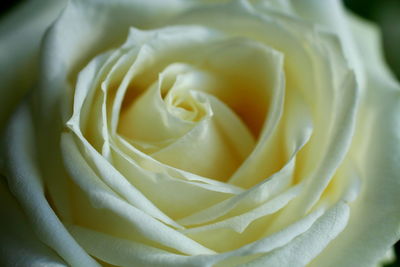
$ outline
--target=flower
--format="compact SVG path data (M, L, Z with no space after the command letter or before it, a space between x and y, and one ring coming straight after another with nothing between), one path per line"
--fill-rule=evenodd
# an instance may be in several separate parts
M42 38L39 75L35 87L12 114L4 139L4 174L8 184L1 187L4 193L1 208L7 216L1 227L4 234L1 244L5 265L65 264L75 266L97 266L104 263L119 266L367 266L379 263L400 235L399 167L400 147L399 85L387 70L381 58L376 28L345 11L339 2L293 1L191 1L176 0L126 1L75 0L69 2ZM25 56L15 62L12 52L4 62L13 69L4 87L7 102L11 91L19 89L13 79L33 69L26 59L34 52L21 48ZM30 26L37 40L63 3L57 1L46 13L50 19ZM8 42L19 46L21 36Z

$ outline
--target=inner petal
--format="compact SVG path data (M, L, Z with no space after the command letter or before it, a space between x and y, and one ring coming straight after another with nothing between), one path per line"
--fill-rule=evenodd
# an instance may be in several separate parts
M135 147L163 163L178 168L203 176L219 180L227 180L251 151L254 146L254 139L247 127L235 113L227 106L216 98L201 91L214 91L211 87L217 84L215 77L207 72L199 70L189 65L180 63L174 63L167 67L159 76L158 82L154 84L126 109L122 111L119 127L119 133ZM213 114L214 109L219 114Z
M183 76L178 76L175 84L173 88L169 91L164 100L167 106L167 110L172 114L177 117L185 121L192 122L198 122L206 116L212 113L208 104L204 102L204 99L201 99L198 94L195 94L191 89L180 86L179 82Z
M245 39L229 38L222 41L218 41L206 49L200 49L194 58L183 57L185 63L170 63L159 75L158 80L147 90L130 104L124 104L119 123L118 133L138 149L152 156L161 162L206 177L226 181L250 154L255 145L255 140L264 126L274 93L277 88L277 82L281 77L277 74L281 69L281 56L267 47ZM130 83L134 84L139 77Z

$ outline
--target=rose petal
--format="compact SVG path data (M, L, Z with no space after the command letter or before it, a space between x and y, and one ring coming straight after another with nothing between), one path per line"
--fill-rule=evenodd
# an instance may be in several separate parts
M334 214L339 215L342 210L345 215L347 206L341 203L336 206L324 214L325 208L321 207L287 228L281 231L235 250L229 252L211 255L183 256L179 254L172 253L165 251L161 251L156 248L133 242L120 238L111 237L99 232L76 226L70 226L69 228L80 244L92 254L97 257L107 262L124 266L129 266L131 262L140 262L144 261L155 265L168 266L199 266L210 267L216 264L230 266L248 262L261 256L269 252L273 253L274 249L279 249L278 258L282 253L286 253L293 250L293 247L285 247L295 240L297 246L306 239L313 239L316 243L319 239L319 234L323 234L331 237L336 233L331 233L332 225L339 229L342 224L331 220ZM292 253L289 260L298 260L302 255ZM309 258L310 253L304 253L302 257ZM307 245L300 248L307 250ZM322 229L321 225L326 225ZM321 248L315 248L316 251Z
M271 198L281 193L288 188L293 182L293 175L295 167L296 156L302 147L306 144L310 137L311 133L303 132L301 138L297 139L290 159L282 169L255 186L245 191L215 205L209 207L196 213L196 212L187 217L181 219L179 222L184 225L190 225L201 224L218 219L218 218L228 216L234 214L240 214L257 206Z
M38 265L57 266L66 266L66 263L52 250L41 242L40 241L33 231L31 226L26 222L26 218L16 199L12 196L1 179L0 186L0 211L3 217L0 223L0 262L6 266L27 266Z
M368 74L364 97L360 108L354 142L350 152L361 173L362 188L359 196L351 205L350 219L347 227L335 240L315 261L315 266L320 266L322 262L327 266L375 266L384 256L388 250L400 237L400 193L400 183L399 179L400 167L400 87L385 70L378 46L379 42L376 30L367 24L358 22L351 19L352 27L355 31L358 49L364 53L369 52L368 57L362 57L363 63ZM383 67L378 72L377 67Z
M359 52L363 70L367 73L368 77L365 77L367 81L372 78L390 86L396 86L398 82L385 61L383 53L381 34L377 26L370 22L362 19L353 14L347 13L347 17L346 17L354 38L356 47ZM368 57L362 56L363 55L368 55Z
M68 232L53 210L45 196L41 174L39 171L35 157L35 148L34 133L30 111L27 105L24 103L14 115L6 135L7 142L6 147L7 165L9 168L7 177L10 189L13 192L36 233L44 243L56 251L67 263L72 265L99 266L75 241Z
M44 118L48 111L53 109L61 94L65 94L65 86L68 79L77 75L78 70L88 62L91 58L112 47L123 42L131 26L142 27L149 27L177 13L181 10L187 8L185 1L175 0L170 0L163 1L159 0L143 1L136 0L132 1L121 0L112 2L91 0L87 1L79 0L68 1L68 6L50 29L44 40L42 51L42 77L40 85L40 89L41 105L39 109Z
M26 92L32 88L37 80L37 70L39 51L39 45L45 31L58 15L61 10L65 5L65 1L57 0L53 1L49 0L37 0L19 4L13 12L2 18L0 30L0 69L2 80L0 104L2 108L0 114L0 129L2 129L7 118L16 104Z
M163 211L173 218L179 218L184 217L193 212L197 211L224 200L233 194L238 194L239 190L226 184L218 183L203 183L204 179L199 180L200 182L183 179L178 179L171 175L162 168L151 168L147 167L148 163L141 166L141 160L137 161L132 159L116 147L112 147L115 151L114 158L114 164L128 180L147 196L151 198L152 202Z
M340 41L344 49L343 49L346 57L349 61L351 66L356 73L357 82L358 82L362 88L364 85L365 75L360 58L362 54L354 44L354 40L347 21L345 11L341 1L331 0L324 1L323 3L317 0L309 0L301 1L291 0L291 3L296 13L302 17L302 19L310 21L336 34L340 37Z
M186 234L186 235L204 245L219 252L229 251L243 246L264 237L262 233L273 217L273 214L277 212L286 206L288 202L294 199L298 195L301 190L301 185L297 185L282 193L276 197L248 211L238 215L230 217L226 219L215 222L210 222L206 225L194 227L187 229L181 231Z
M315 168L316 162L323 166L322 159L330 157L329 153L324 157L318 156L325 151L330 151L328 140L336 138L332 136L342 123L352 126L351 119L354 115L354 102L357 96L348 90L340 90L341 86L349 71L337 40L330 34L322 32L301 20L281 14L270 12L267 16L255 10L244 1L239 1L210 8L204 7L196 9L188 15L183 15L170 23L200 23L209 27L218 29L228 34L245 36L265 43L282 52L285 56L286 95L293 95L296 91L303 99L309 110L315 130L311 143L300 158L302 167L298 175L299 179L307 179ZM264 179L281 168L288 159L290 153L282 157L282 145L278 145L281 137L275 130L275 138L268 138L270 143L274 145L275 150L265 149L260 151L276 151L277 158L280 162L271 168L262 169L269 172L261 176L253 175L245 176L246 187L251 187L261 179ZM341 142L343 145L338 153L338 163L347 150L351 133L351 127L345 131ZM343 110L342 98L346 100L346 108L353 107L352 116L337 117L334 110ZM246 168L251 171L260 170L262 168ZM329 172L327 176L326 185L330 177ZM351 98L341 94L348 93ZM315 192L316 200L319 193ZM353 85L352 90L358 89ZM299 68L299 62L303 64ZM259 157L265 161L265 157Z
M102 222L101 228L113 232L125 232L126 236L132 236L132 234L128 234L126 230L131 229L134 234L135 238L151 240L165 246L173 248L184 253L193 254L212 254L213 252L197 243L145 213L134 206L127 203L106 187L98 178L96 174L85 161L74 140L73 134L63 134L62 139L62 145L65 163L68 170L71 176L83 192L90 202L85 208L86 223L94 224L98 222ZM124 227L117 227L118 223L128 222ZM84 205L84 199L81 198L79 205ZM101 208L105 209L100 214L96 210ZM88 216L90 212L92 215Z
M335 205L326 211L326 213L317 220L308 231L297 237L284 246L259 257L252 261L248 262L245 266L301 266L305 266L325 248L343 229L346 225L349 215L349 208L347 204L343 202L340 202ZM324 265L329 262L323 262Z
M204 266L203 260L199 257L176 254L140 243L109 235L79 226L71 225L68 228L80 244L92 255L108 263L119 266L132 266L132 264L143 266L157 266L161 267L168 266L174 267L179 266L196 266L200 267Z

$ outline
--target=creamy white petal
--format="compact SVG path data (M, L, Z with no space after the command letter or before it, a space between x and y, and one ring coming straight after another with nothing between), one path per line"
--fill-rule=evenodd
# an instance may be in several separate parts
M79 73L75 89L73 107L73 114L67 124L81 129L86 134L88 139L94 147L101 151L101 147L106 140L106 136L107 132L102 131L104 120L102 121L103 116L97 116L98 113L102 114L102 102L105 101L105 97L96 88L102 81L104 75L107 75L115 62L121 57L120 53L107 53L97 57Z
M119 198L116 194L107 188L97 177L96 173L85 162L77 146L74 141L74 137L70 134L64 134L62 138L62 146L66 165L71 176L77 184L85 193L91 202L92 208L105 209L104 216L97 214L96 218L92 218L92 220L102 221L104 229L112 232L125 231L129 229L116 229L117 224L113 225L113 221L117 222L116 219L124 220L129 223L131 230L138 235L137 238L142 238L151 240L157 243L177 250L189 254L213 254L213 252L197 243L133 206ZM115 214L115 218L110 218L111 214ZM107 220L105 216L109 217Z
M186 181L197 182L198 186L206 188L218 192L223 192L235 194L242 193L244 189L227 183L204 177L179 169L166 165L154 159L148 155L138 150L134 147L128 142L119 136L112 141L116 143L111 145L115 152L126 158L130 161L147 171L158 173L164 173L174 179L181 179Z
M398 82L385 61L383 51L381 33L378 26L353 14L347 13L346 18L350 27L355 43L356 47L359 52L360 59L362 62L362 68L367 74L366 81L370 80L370 77L390 86L396 86ZM369 56L362 56L367 55Z
M205 97L210 101L211 108L214 113L213 119L214 119L227 142L229 142L232 149L232 153L242 160L246 158L254 148L255 144L255 140L253 136L248 128L242 120L224 103L217 98L211 95L207 94Z
M205 120L201 122L191 131L174 143L151 155L155 159L160 161L168 165L178 168L206 177L222 181L226 180L229 176L237 167L240 162L225 144L225 140L218 130L219 130L215 124L209 120Z
M271 234L266 231L273 220L280 210L284 209L289 201L294 201L295 198L302 189L300 184L292 188L272 199L248 211L238 215L232 216L220 221L214 222L210 222L204 225L186 229L182 231L191 238L206 246L219 252L224 252L236 249L264 238L268 238Z
M183 233L189 234L202 232L204 231L222 228L230 228L238 233L242 233L251 222L259 218L273 213L284 207L286 204L298 195L301 189L301 184L299 184L278 195L274 198L248 211L243 213L215 223L210 223L204 226L192 227L190 229L182 230Z
M101 150L98 146L97 150L102 152L102 155L111 162L110 147L111 136L109 130L112 119L112 115L109 111L109 103L113 100L115 93L113 89L123 78L124 74L126 74L128 67L137 56L139 49L128 49L128 51L123 51L117 50L115 53L122 54L108 72L107 75L100 85L102 93L102 102L98 104L97 108L95 107L89 107L92 113L92 121L95 123L92 128L88 127L88 129L96 129L92 134L96 136L97 134L101 139L102 145ZM137 33L137 39L144 39L144 37ZM91 136L85 134L86 138L91 139ZM96 92L99 88L93 88Z
M320 227L321 221L325 224L331 219L332 211L329 211L324 215L324 208L320 208L287 228L279 232L230 252L212 255L184 256L160 250L159 249L119 238L111 237L98 232L77 226L70 226L69 228L80 244L87 249L89 253L107 262L121 265L122 266L131 266L133 261L137 264L141 262L150 263L155 265L168 266L230 266L248 262L253 259L260 257L260 254L271 252L275 249L283 248L292 242L310 235L317 239L321 229ZM304 246L305 250L308 247ZM327 233L331 235L334 233ZM96 240L96 242L91 241Z
M89 164L89 162L95 166L93 172L97 173L98 177L96 177L98 181L93 181L97 184L104 184L104 187L108 187L124 198L132 205L168 224L172 225L179 228L180 226L178 225L162 212L137 189L134 185L130 184L126 178L113 166L100 155L83 137L79 130L75 130L83 148L82 150L86 152L78 156L82 158L81 164ZM77 176L75 177L79 179L81 177ZM84 157L86 161L83 161Z
M303 91L304 97L312 116L314 127L313 137L299 158L299 164L297 172L298 179L308 179L309 187L313 187L310 191L306 190L304 192L313 192L312 194L306 193L295 204L302 208L293 208L301 214L301 209L308 209L317 201L348 150L354 127L354 121L356 112L359 87L353 74L348 67L338 40L334 35L312 28L299 21L300 26L298 30L303 32L303 36L298 36L310 45L305 50L311 61L311 68L314 77L311 84L312 88L304 88L299 87L301 79L297 78L294 83L289 77L287 95L291 94L295 97L293 89ZM293 30L296 26L296 20L279 14L278 18L283 22L282 26L293 34L297 35ZM288 214L295 215L288 210ZM288 105L293 106L293 102Z
M151 26L177 13L187 7L184 1L179 0L157 1L129 1L123 0L111 2L107 1L91 1L74 0L68 2L67 6L45 37L42 49L41 68L40 94L41 104L39 110L43 116L53 107L61 95L65 93L64 88L68 79L77 75L78 70L96 55L124 42L130 26L151 28Z
M349 217L350 208L345 202L340 202L335 205L326 211L324 215L319 218L311 227L308 231L297 237L284 246L259 257L242 266L261 266L305 266L323 250L343 229L345 227ZM324 262L323 265L325 266L327 262Z
M312 227L316 221L322 219L327 208L322 206L298 221L284 229L278 232L245 245L235 250L209 257L212 259L207 266L211 266L212 263L217 262L216 266L229 266L241 264L248 262L263 255L263 253L267 253L279 248L284 247L292 242L296 237L314 230Z
M220 202L215 205L191 214L190 215L179 220L178 222L183 225L193 225L209 223L218 219L221 217L232 216L232 214L240 214L247 210L254 207L276 195L281 193L283 189L285 189L289 186L293 174L294 160L291 160L289 164L285 166L282 170L262 183L242 193L228 199Z
M332 106L329 95L334 92L325 84L331 80L324 81L322 77L328 77L335 80L337 77L330 77L331 66L325 62L325 51L318 47L320 44L325 46L325 40L322 35L309 25L298 20L278 14L259 14L243 1L233 3L219 6L212 9L208 8L199 8L195 10L188 16L179 17L174 23L201 23L213 28L216 28L228 34L245 36L267 44L285 55L284 61L286 81L286 95L289 95L296 90L303 98L307 106L312 106L310 113L312 120L319 119L315 125L315 129L319 129L320 134L314 134L320 138L329 140L323 136L329 133L330 128L327 124L332 120L323 117L333 113L329 110ZM280 162L275 164L270 174L282 167L288 158L277 156ZM325 74L321 77L312 74L319 72L320 64L325 64L323 70ZM319 141L314 141L313 149L318 151L325 150L320 146L316 146ZM316 77L322 80L323 82L317 86L316 83ZM269 137L271 143L276 140L275 145L281 141ZM268 172L263 176L259 177L260 179L268 176ZM313 94L319 95L318 102ZM298 62L302 62L302 67L299 68ZM254 185L257 181L252 184L250 180L250 183L247 187ZM303 125L306 129L310 126ZM277 138L282 135L276 134ZM277 152L282 150L276 148ZM310 169L313 164L309 164ZM266 149L261 151L265 153ZM318 59L321 55L322 59ZM317 63L313 62L317 59Z
M305 181L305 188L297 199L288 205L270 227L268 231L272 233L281 228L287 223L296 221L313 208L318 203L322 201L327 201L323 196L324 193L328 192L327 187L335 178L334 176L340 164L343 164L343 159L346 154L353 133L355 109L354 101L356 98L354 94L354 77L349 76L343 85L343 93L349 96L343 99L350 102L342 101L343 107L339 114L338 120L332 129L334 134L330 137L327 148L328 149L320 159L321 160L311 173L311 174ZM346 187L338 186L337 189L338 198L341 199L345 198L346 202L354 199L353 195L358 193L355 188L356 193L347 192ZM357 189L357 183L348 183ZM345 175L349 175L348 180L351 174L346 172ZM337 199L334 198L333 204ZM354 188L350 187L351 191Z
M122 238L118 238L75 225L68 226L68 228L80 244L92 255L108 263L119 266L157 266L161 267L168 266L172 267L181 266L194 266L203 267L205 261L200 259L201 257L181 255L182 254L176 254L140 243L127 240Z
M338 93L340 98L338 100L339 104L334 107L335 110L338 110L331 127L331 133L326 150L323 154L321 162L318 162L318 166L314 166L315 169L308 181L307 189L305 191L304 195L296 201L294 209L299 214L307 212L319 199L324 189L327 185L346 154L348 150L355 127L355 119L357 103L357 89L354 76L350 73L343 82L341 92Z
M44 38L41 62L41 74L39 88L35 93L33 103L38 147L39 161L42 166L46 166L43 170L43 178L49 186L49 193L53 199L61 217L68 219L70 212L68 205L68 191L62 188L68 188L68 181L67 176L63 169L59 151L59 134L63 127L63 123L70 117L70 107L73 90L70 85L75 82L75 78L79 69L89 61L92 57L116 44L122 43L130 26L135 24L136 20L144 17L148 18L149 13L141 12L139 17L136 7L143 4L123 1L110 8L109 3L93 1L70 1L65 10L48 32ZM159 7L148 10L153 15L160 13L160 19L167 15L164 8L161 13ZM114 19L113 12L119 13L118 20ZM143 5L151 7L154 3L147 2ZM171 12L171 6L166 6ZM95 8L96 12L92 12Z
M5 182L1 177L0 186L0 213L3 215L0 223L0 261L3 266L38 266L43 265L55 267L67 266L65 262L52 250L41 242L34 232L31 226L27 221L23 211L14 197L10 193L6 187Z
M246 159L246 160L232 176L229 181L230 183L244 187L249 187L249 185L255 184L258 179L266 177L264 169L270 171L271 167L265 163L265 152L267 151L272 154L274 154L273 150L268 148L271 137L276 129L279 120L282 113L283 102L285 92L284 88L283 59L282 55L274 52L270 57L272 65L267 67L267 65L263 68L268 76L272 84L265 87L265 90L271 90L269 102L263 104L269 106L268 117L263 124L259 139L256 146L252 152ZM252 112L260 112L259 110Z
M147 165L141 166L141 160L137 161L133 160L116 147L112 147L115 152L114 157L114 164L128 180L147 196L151 199L153 203L168 214L173 218L180 218L226 199L233 194L237 194L238 191L231 187L220 184L205 183L194 181L189 181L185 179L178 179L172 176L162 168L154 169L143 168Z
M399 162L400 154L400 119L400 86L381 78L388 76L376 76L372 72L368 77L368 86L364 96L359 114L357 128L354 138L354 143L350 152L360 172L362 185L360 195L350 206L351 210L349 223L343 232L335 240L315 261L315 267L323 263L327 266L352 266L356 265L367 266L375 266L383 257L387 251L400 237L400 206L396 204L400 202ZM359 39L359 46L365 46L363 39ZM363 57L368 63L370 58ZM374 70L376 66L371 66Z
M250 49L253 48L253 49L257 48L256 52L260 50L260 48L254 45L251 45L245 42L243 42L243 46L244 45ZM238 51L236 50L240 48L241 48L242 43L240 40L232 43L232 45L236 45L234 47L238 46L236 47L238 48L232 51ZM164 33L163 35L161 31L160 34L156 37L159 38L160 39L161 38L165 39L166 37L170 38L172 37L168 36L163 37ZM230 44L230 42L225 42L227 43L223 45L226 46ZM265 58L265 59L268 64L271 62L268 62L268 57ZM170 29L168 30L172 32L170 33L174 33L173 30L175 29ZM143 157L136 159L140 162ZM221 70L223 66L219 66L219 67ZM246 56L245 52L243 55ZM157 45L157 42L154 44ZM250 55L254 55L252 54L250 53ZM197 38L196 36L195 40ZM160 41L158 39L156 40ZM182 42L182 41L183 40L179 41ZM158 46L154 47L157 48L157 47ZM169 42L171 42L170 40ZM164 42L163 44L165 44ZM218 51L220 51L219 49ZM173 45L173 42L172 43Z
M56 18L65 5L66 1L60 0L36 0L21 3L9 14L2 16L0 30L0 72L2 83L0 91L1 96L0 101L1 110L0 115L0 129L2 129L10 113L26 92L32 89L37 81L39 49L40 43L45 31Z
M30 111L27 104L23 104L14 115L8 129L6 137L8 141L6 147L7 165L9 169L7 176L10 189L13 192L37 235L40 237L41 241L50 247L68 263L72 265L99 266L76 242L70 235L53 210L45 196L42 177L38 168L35 154L36 152L34 134Z
M248 210L257 206L287 189L293 183L293 176L295 168L296 156L299 151L307 142L311 135L306 135L301 139L297 140L294 151L289 160L282 169L255 186L239 194L206 209L194 213L187 217L181 219L179 222L184 225L190 225L201 224L218 219L218 218L228 216L234 214L240 214Z
M72 225L68 227L80 244L91 254L107 262L124 266L131 266L133 261L137 264L144 262L145 265L150 263L155 266L199 266L203 267L220 266L230 266L249 261L251 259L259 257L260 253L266 253L283 246L289 243L296 237L312 229L314 223L323 216L324 209L320 208L287 228L277 233L244 246L239 249L224 253L212 255L185 256L160 250L156 248L142 244L111 236L81 227Z
M363 70L361 58L363 54L357 48L354 43L354 39L348 23L342 1L328 0L323 2L316 0L305 0L301 1L291 0L292 6L296 13L303 19L309 21L318 25L318 27L324 27L328 30L338 35L342 44L346 58L349 60L351 66L356 73L357 82L363 87L365 84L365 73Z
M290 0L272 0L268 1L260 0L249 0L251 4L255 6L256 9L261 11L264 9L269 11L272 10L276 10L280 12L289 13L289 14L293 13L293 8Z
M152 85L159 78L159 73L166 69L169 64L177 62L198 61L201 57L195 52L200 48L204 49L204 44L214 42L224 34L204 27L198 26L183 27L177 26L141 32L142 35L146 36L148 40L143 44L137 42L134 37L138 30L131 31L128 42L132 42L140 48L137 58L129 68L126 74L118 87L116 95L112 105L112 110L111 133L116 133L119 122L119 118L122 112L121 107L124 100L131 104L134 99L126 99L127 95L132 95L137 96Z
M163 80L167 79L169 67L159 75L159 80L139 96L129 108L125 110L120 119L118 132L129 140L138 143L138 141L144 144L149 143L149 147L151 143L165 143L167 144L187 133L190 129L194 127L194 123L190 121L184 120L175 115L169 110L169 106L162 97L162 92L171 88L164 88L166 82Z
M227 41L210 45L214 49L208 48L205 54L198 52L196 53L203 56L191 61L201 67L206 68L220 79L229 81L229 84L222 84L223 88L209 88L200 86L201 90L214 94L218 97L223 100L243 118L249 127L254 126L253 128L261 128L263 124L263 118L265 115L265 108L267 105L261 102L275 103L273 99L268 99L269 95L274 94L275 86L275 74L279 72L279 67L275 66L276 61L280 61L280 55L276 53L268 48L256 43L245 40L237 39L227 40ZM240 67L244 64L249 64L248 72L243 72L237 63L240 59L241 64ZM253 68L254 64L258 65L256 73ZM237 141L236 147L243 146ZM252 137L247 137L243 140L250 140ZM249 135L243 131L244 137ZM282 81L282 76L277 80ZM169 38L175 36L170 34ZM251 149L245 148L248 152ZM232 77L236 77L232 82ZM129 120L124 122L128 124ZM205 156L203 160L208 159ZM267 76L263 75L267 72ZM245 144L245 147L250 146ZM252 92L251 94L246 92Z
M77 134L87 148L88 149L83 150L89 153L87 156L92 159L100 175L104 181L120 194L121 194L131 202L129 203L134 203L156 217L171 224L171 220L162 215L141 195L139 191L135 191L135 188L128 183L121 175L110 166L108 162L103 163L96 151L86 142L79 129L81 117L80 116L81 110L84 106L83 105L84 101L90 103L86 98L86 96L91 90L95 90L96 88L90 85L90 80L87 80L86 73L91 73L92 66L96 66L98 60L101 62L101 56L84 70L80 76L81 79L78 80L78 84L75 96L76 100L74 110L74 114L71 120L67 123ZM140 46L140 39L145 39L135 35L130 37L127 43L132 42L132 38ZM119 65L123 68L128 69L125 60L115 66ZM127 57L127 63L131 62L136 57ZM139 33L145 36L144 32L132 31L134 34ZM146 35L154 36L154 33L150 32ZM177 29L168 29L166 31L174 31ZM116 68L113 68L112 73L114 73ZM102 122L107 126L107 121ZM134 197L139 195L139 199ZM96 119L92 119L92 121L96 121ZM194 38L197 39L198 35ZM121 57L122 60L125 57ZM80 84L79 81L83 81Z

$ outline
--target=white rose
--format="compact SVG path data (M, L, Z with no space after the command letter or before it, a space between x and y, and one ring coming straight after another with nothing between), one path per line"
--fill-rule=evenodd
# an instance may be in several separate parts
M4 22L1 41L2 109L2 124L15 103L20 102L5 131L3 173L8 183L1 183L1 264L7 266L69 265L74 266L284 266L375 266L400 236L400 87L387 70L381 58L377 31L374 27L346 13L339 1L273 1L117 0L77 0L68 2L59 17L58 13L64 2L54 2L45 8L33 2ZM37 52L40 38L42 43L37 65L30 60ZM18 98L28 88L34 88L23 101ZM58 17L43 36L43 31L56 15ZM11 21L19 22L13 31Z

